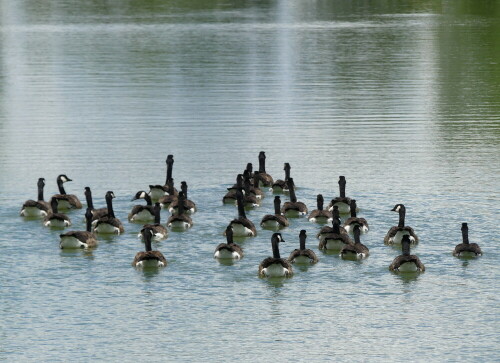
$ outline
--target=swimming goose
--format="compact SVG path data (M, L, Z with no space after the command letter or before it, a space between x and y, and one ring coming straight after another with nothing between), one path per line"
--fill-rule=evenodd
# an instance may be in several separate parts
M92 219L93 215L91 207L87 207L85 215L86 221L86 231L70 231L66 233L60 235L60 249L69 249L80 248L84 249L93 248L97 246L97 240L95 235L91 232L92 224Z
M343 227L340 226L340 218L334 218L332 223L332 227L323 227L324 231L319 233L318 236L320 239L318 247L321 250L332 250L339 251L345 246L353 243L348 234Z
M238 214L238 218L232 220L229 224L233 231L233 235L236 236L248 237L255 236L257 233L255 226L246 216L243 201L243 195L241 191L237 191L237 200Z
M336 221L337 221L340 227L340 232L343 233L347 234L346 230L341 226L340 215L337 206L334 206L332 212L332 224ZM319 232L318 232L316 237L321 239L324 235L329 233L333 233L333 226L323 226Z
M84 190L85 198L86 196L87 208L91 208L92 220L92 221L96 221L100 218L106 215L108 212L107 208L102 208L96 209L94 208L92 195L90 187L85 187Z
M161 224L161 216L160 218L161 210L160 202L156 202L153 208L154 216L154 224L145 224L138 235L138 237L142 239L144 235L144 231L147 227L153 231L153 239L157 241L164 239L168 236L168 231L166 227Z
M420 260L416 255L410 255L410 244L411 244L409 235L403 235L402 242L402 254L395 258L389 267L389 270L393 271L404 272L421 272L425 271L425 267Z
M250 175L249 175L245 172L243 176L244 180L243 185L244 194L243 198L244 206L247 208L254 208L259 206L260 199L257 198L256 193L251 184L250 179Z
M45 183L45 178L39 178L37 183L38 191L38 200L28 200L24 203L20 212L20 216L29 217L43 217L47 216L50 212L51 208L49 203L44 200L44 194L43 194Z
M243 190L243 176L242 174L238 174L236 180L236 184L229 188L227 188L228 192L224 195L223 199L223 203L226 204L236 204L237 200L236 193L237 190Z
M132 201L140 199L144 199L146 201L146 205L135 205L132 209L128 216L128 220L131 222L145 222L154 221L154 212L151 197L144 191L138 191L135 196L130 200Z
M162 208L168 208L172 202L176 201L178 196L178 192L174 186L174 179L170 179L167 181L166 188L167 192L164 193L168 195L165 195L157 200L159 201Z
M233 232L231 226L227 226L225 233L227 239L227 243L220 243L216 248L214 254L214 258L223 259L241 259L243 256L243 251L241 247L233 241Z
M467 223L462 223L461 232L462 230L462 236L463 242L457 245L454 250L453 255L459 257L472 257L481 256L482 252L478 244L474 243L469 243L468 232L468 227Z
M266 172L265 165L266 156L264 151L259 152L259 172L258 170L261 185L267 187L271 186L273 183L273 178Z
M353 229L355 225L359 225L360 227L360 233L363 234L368 232L369 228L368 224L365 218L358 218L356 214L356 201L355 199L351 199L350 208L351 212L351 217L349 218L345 221L343 226L348 233L352 233Z
M274 193L281 193L288 192L289 188L288 187L288 180L290 177L290 172L291 168L289 163L284 163L285 179L283 180L279 179L274 182L270 190Z
M339 176L339 182L338 180L340 196L333 199L331 201L328 207L328 210L331 211L334 205L337 205L339 209L339 213L346 214L350 212L350 208L351 198L346 197L345 194L346 181L345 176Z
M365 245L360 242L360 225L356 224L353 231L354 237L354 244L348 244L344 245L340 252L340 256L344 259L353 259L357 260L366 258L369 254L369 249Z
M54 227L63 228L71 225L71 221L67 215L63 214L58 212L58 203L56 199L51 199L50 203L51 207L51 213L50 211L43 221L43 225L49 227Z
M260 224L262 228L274 230L281 229L289 226L289 222L287 218L281 214L281 201L279 196L275 196L274 201L274 205L275 213L266 215L263 217Z
M290 217L296 217L300 216L307 215L308 211L307 206L302 202L298 202L295 193L295 187L293 178L288 178L288 182L290 201L284 203L282 208L282 212L285 216Z
M145 268L150 267L166 267L167 263L166 259L160 251L153 251L152 248L151 241L154 234L153 230L150 228L145 228L143 232L143 237L145 244L145 251L137 253L132 263L132 266L137 267Z
M323 209L324 201L322 194L318 194L317 197L317 209L313 210L308 216L308 220L315 223L322 223L320 224L328 223L332 222L333 218L333 216L331 212Z
M308 264L313 264L318 262L318 259L314 251L310 249L306 249L306 240L307 236L306 234L306 230L301 230L299 236L300 248L292 251L288 259L291 263Z
M259 185L260 185L260 178L258 172L252 173L254 174L249 173L249 182L251 186L250 187L250 193L254 195L259 200L261 200L265 195L263 191L261 189Z
M188 187L186 182L182 180L181 185L181 191L183 192L184 196L183 202L184 204L184 209L185 213L190 214L192 214L196 212L196 204L192 201L188 199ZM168 209L172 214L176 214L178 209L179 202L180 202L178 197L176 200L171 203Z
M191 217L188 214L185 209L185 197L184 192L180 191L178 197L178 202L176 210L176 214L171 215L167 221L167 226L171 228L181 229L185 229L190 228L193 224Z
M122 222L117 218L115 216L112 203L112 199L116 197L112 191L108 191L105 196L107 207L108 213L97 220L94 227L94 232L100 234L119 234L124 233L124 228Z
M402 236L406 234L410 236L410 240L411 244L417 244L419 240L413 229L409 226L405 226L405 213L406 209L403 204L396 204L392 210L399 213L399 221L398 226L393 226L387 233L384 239L384 243L390 245L397 244L401 244Z
M292 266L288 260L280 257L279 248L278 244L281 242L285 242L282 238L281 233L274 233L271 238L272 247L273 253L273 257L269 257L263 260L260 264L258 270L260 277L290 277L293 275L293 271Z
M59 210L60 209L81 209L82 205L80 201L76 195L72 194L66 194L63 183L71 181L66 175L62 174L57 177L57 183L59 191L59 194L53 195L51 198L57 200Z
M168 182L172 179L172 171L174 162L173 155L168 155L166 160L167 168L166 180L164 185L149 185L150 191L149 196L150 194L151 199L155 200L159 200L161 198L166 195L172 195L174 192L177 196L177 192L174 187L174 191L168 186Z

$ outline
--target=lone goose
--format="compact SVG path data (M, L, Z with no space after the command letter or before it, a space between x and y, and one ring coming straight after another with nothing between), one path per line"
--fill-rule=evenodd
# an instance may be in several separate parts
M281 233L274 233L271 238L272 247L273 253L273 257L269 257L263 260L260 264L258 269L260 277L290 277L293 275L293 271L292 266L288 260L280 257L279 246L277 245L281 242L285 242L282 238Z
M269 187L272 186L273 182L273 178L266 172L265 165L266 156L264 151L259 152L259 172L258 170L261 185L265 187Z
M348 233L352 232L355 225L359 225L360 227L360 233L363 234L368 232L369 228L367 221L363 218L358 218L356 214L356 201L355 199L351 199L350 209L351 217L349 218L345 221L343 226Z
M185 213L190 214L192 214L196 212L196 204L192 201L188 199L188 193L187 195L188 189L187 182L183 181L181 183L181 191L183 192L184 196L183 202L184 204L184 209ZM180 200L178 197L176 200L171 203L169 207L169 211L173 214L177 213L179 202L180 204Z
M97 240L94 234L91 230L92 226L92 217L93 215L91 207L87 207L85 215L86 219L86 231L70 231L66 233L60 235L60 249L69 249L80 248L84 249L93 248L97 246Z
M284 203L282 208L282 212L285 216L290 217L297 217L307 215L308 211L307 206L302 202L297 201L295 193L295 187L293 178L289 178L288 181L290 201Z
M178 206L176 209L176 214L171 215L167 221L167 226L172 228L185 229L190 228L193 224L191 217L186 213L185 209L185 199L184 192L180 191L178 197Z
M128 216L128 220L131 222L145 222L154 221L154 214L151 197L144 191L138 191L135 196L130 200L132 201L140 199L144 199L146 201L146 205L135 205L132 209Z
M274 230L281 229L289 226L289 222L287 218L281 214L281 201L279 196L275 196L274 201L274 205L275 213L266 215L262 219L260 224L262 228Z
M59 194L53 195L52 198L56 200L58 204L58 209L81 209L82 205L80 201L76 195L72 194L66 194L63 183L71 181L66 175L62 174L57 177L57 183L59 191Z
M145 251L137 253L132 263L133 267L139 267L143 268L152 267L166 267L167 263L166 259L160 251L153 251L151 244L152 237L154 233L151 228L145 228L143 232L143 237L145 244Z
M369 254L369 249L365 245L360 242L360 225L356 224L353 231L355 244L348 244L344 245L340 252L340 256L344 259L362 259L366 258Z
M419 240L412 227L405 226L405 213L406 209L403 204L396 204L392 210L399 213L399 221L398 226L393 226L387 233L384 239L384 243L390 245L397 244L401 244L402 236L406 234L410 236L410 240L411 244L417 244Z
M236 184L229 188L227 188L228 192L224 195L223 199L223 203L226 204L232 203L236 204L237 200L237 190L243 190L243 176L242 174L238 174L236 180Z
M337 205L339 209L339 213L346 214L350 212L350 208L351 198L346 197L345 193L346 181L345 176L339 176L339 180L338 182L339 186L339 190L340 196L333 199L331 201L327 209L331 212L334 205Z
M324 201L322 194L318 194L317 197L317 209L314 210L309 214L308 219L310 222L323 224L332 222L333 218L332 212L323 209Z
M241 191L237 191L237 200L238 214L238 218L232 220L229 224L233 231L233 236L238 236L249 237L256 236L257 232L255 226L246 216L246 215L243 203L243 195Z
M393 271L404 272L421 272L425 271L425 267L420 260L416 255L410 255L410 244L411 244L409 235L403 235L402 242L402 254L395 258L389 267L389 270Z
M279 179L274 182L270 190L274 193L281 193L288 192L289 190L288 184L288 180L290 177L290 172L291 168L289 163L284 163L285 179L283 180Z
M306 230L301 230L299 236L300 248L292 251L288 259L291 263L308 264L313 264L318 262L318 259L315 253L310 249L306 249L306 240L307 236L306 234Z
M123 225L119 219L115 217L114 210L113 211L112 199L116 197L112 191L108 191L105 196L107 207L108 213L102 217L97 220L94 227L94 232L100 234L119 234L124 233L124 229Z
M478 244L474 243L469 243L468 232L468 227L467 223L462 223L461 232L462 230L462 236L463 242L457 245L454 250L453 255L459 257L474 257L481 256L482 252Z
M216 248L214 254L214 258L221 259L241 259L243 256L243 251L241 247L233 241L233 232L231 226L227 226L225 233L227 239L227 243L220 243Z
M91 209L91 217L92 221L96 221L100 218L106 215L108 212L107 208L102 208L96 209L94 208L92 195L90 187L85 187L84 190L85 198L86 196L87 207ZM87 217L87 212L86 215Z
M173 155L168 155L166 160L167 168L166 180L164 185L149 185L150 190L149 194L152 200L158 200L166 195L171 195L174 193L176 195L178 194L174 187L173 191L168 185L170 179L172 179L172 171L174 162Z
M44 218L43 225L48 227L52 227L63 228L71 225L71 221L67 215L63 214L58 212L58 203L56 199L51 199L50 203L51 205L51 212Z
M164 194L168 194L162 197L158 200L159 201L162 208L168 208L173 201L177 200L178 195L178 191L175 189L174 184L174 179L169 179L167 182L166 188L167 192Z
M156 202L153 208L154 216L154 224L145 224L138 235L138 237L142 239L144 235L144 231L147 227L153 231L153 239L157 241L164 239L168 236L168 231L166 227L161 224L161 216L160 218L161 210L160 202Z
M39 178L37 183L38 191L38 200L28 200L24 203L20 212L20 216L27 217L45 217L50 213L51 209L50 204L44 200L44 192L43 194L45 183L45 178Z
M353 243L348 234L343 227L340 226L340 218L333 218L332 226L329 230L319 234L320 239L318 247L321 250L330 250L339 251L345 246Z

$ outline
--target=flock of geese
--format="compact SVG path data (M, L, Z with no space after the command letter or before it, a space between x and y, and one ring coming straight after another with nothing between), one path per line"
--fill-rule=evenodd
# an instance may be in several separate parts
M222 198L223 204L236 204L239 216L228 223L224 233L228 242L217 245L214 254L214 258L240 260L243 256L243 249L234 241L234 237L256 237L257 230L253 222L247 218L245 211L258 206L266 188L274 194L274 213L265 215L260 222L261 228L275 231L271 236L272 256L263 260L258 267L259 277L289 277L293 275L293 264L313 264L319 261L315 253L306 247L307 230L301 230L299 235L300 247L295 249L287 259L280 256L279 243L284 241L282 235L277 231L290 225L289 219L305 216L312 222L324 225L316 236L319 240L318 248L339 253L342 259L357 260L367 258L370 250L361 242L361 235L369 232L369 225L365 218L358 217L356 200L346 197L346 180L344 176L339 177L339 197L333 198L325 209L322 194L317 194L317 208L310 212L305 204L297 200L294 181L290 174L290 163L284 163L285 178L281 180L274 180L265 170L265 152L261 151L259 155L259 170L254 172L252 164L248 163L243 173L237 175L235 183ZM163 267L167 265L167 261L161 252L152 249L152 243L168 237L168 228L181 231L190 228L193 224L191 216L197 211L196 204L188 198L188 187L186 181L182 181L179 192L174 186L172 175L174 160L172 154L166 158L167 172L165 185L149 185L149 192L143 190L136 193L132 201L143 199L147 203L135 205L128 216L129 222L145 223L138 236L144 241L145 251L137 253L132 263L134 267ZM120 234L124 232L124 225L114 214L113 206L114 192L108 191L105 196L106 208L95 209L90 188L85 186L85 195L87 206L85 215L86 231L70 231L60 235L60 249L94 248L98 244L97 236L101 234ZM43 225L48 227L65 228L71 225L70 217L58 210L82 209L82 204L76 195L66 193L63 184L72 180L63 174L56 177L59 193L51 197L49 202L44 200L45 178L38 178L38 199L25 201L20 212L21 217L43 217ZM425 267L418 257L410 253L410 248L420 242L413 228L405 224L406 207L402 204L398 204L391 210L399 214L399 223L388 231L384 239L385 245L400 245L403 253L396 257L389 267L390 271L405 272L424 272ZM476 257L482 254L479 245L469 242L467 223L462 223L462 243L455 247L453 255L459 257ZM165 226L161 224L160 215L162 209L167 209L171 214ZM289 194L289 200L282 204L279 194ZM349 215L342 224L340 214Z

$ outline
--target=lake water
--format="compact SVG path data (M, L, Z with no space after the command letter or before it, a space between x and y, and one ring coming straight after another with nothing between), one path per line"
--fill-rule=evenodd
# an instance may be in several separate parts
M1 1L0 140L0 250L0 359L7 361L252 361L497 361L500 347L498 225L500 178L500 10L496 2L458 1L377 2L365 1L289 1L79 2L60 0L49 2ZM228 222L236 216L236 207L221 204L223 194L250 161L257 169L260 150L267 152L266 169L276 179L284 177L283 163L290 162L299 198L313 210L318 192L328 201L338 195L338 175L347 177L347 195L354 198L372 230L361 238L371 255L361 262L343 261L336 255L319 252L315 235L321 226L297 218L283 232L282 257L298 247L299 230L308 230L307 245L318 253L319 264L296 269L292 279L271 281L257 277L258 263L271 254L270 232L258 227L258 236L242 242L246 257L232 265L220 264L211 256ZM24 201L36 197L36 180L46 178L45 197L57 193L56 175L67 174L73 181L65 189L84 200L83 187L91 186L96 207L103 207L105 191L114 190L116 215L125 222L125 235L99 238L99 247L92 251L62 252L58 247L60 231L44 228L39 220L25 220L17 215ZM126 222L134 192L165 181L166 155L175 155L173 175L177 186L184 179L199 210L193 217L194 226L186 232L171 232L169 238L153 246L165 254L169 265L160 271L140 271L130 265L136 253L144 248L136 236L142 225ZM383 244L384 233L399 220L391 208L398 202L407 206L406 222L417 231L421 243L413 250L427 267L424 274L407 276L390 273L387 268L399 251ZM460 260L450 253L461 240L460 223L469 222L470 241L479 243L485 254L477 260ZM272 194L268 192L261 206L247 213L256 224L273 209ZM83 210L70 211L74 229L84 229ZM163 223L170 213L162 211Z

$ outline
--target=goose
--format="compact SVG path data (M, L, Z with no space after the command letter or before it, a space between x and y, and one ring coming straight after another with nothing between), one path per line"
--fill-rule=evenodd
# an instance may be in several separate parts
M403 235L401 245L402 243L402 254L395 258L389 267L389 270L393 271L402 272L425 272L425 267L420 260L416 255L410 255L410 245L411 243L409 235Z
M353 231L354 237L354 244L345 244L340 252L340 256L344 259L353 259L357 260L366 258L369 254L369 249L365 245L360 242L360 225L356 224Z
M288 187L288 180L290 177L290 170L291 168L289 163L284 163L285 179L283 180L279 179L275 181L270 189L273 193L281 193L288 192L289 188Z
M363 234L368 232L369 228L367 221L363 218L358 218L356 214L356 201L355 199L351 199L350 209L351 211L351 217L349 218L345 221L343 226L348 233L352 233L355 225L359 225L360 227L360 233Z
M251 194L254 194L257 199L260 200L265 196L264 192L261 189L259 185L260 185L260 178L258 172L253 173L255 174L249 173L249 183L251 184L250 191Z
M262 219L260 224L262 228L274 230L281 229L289 226L289 222L287 218L281 214L281 201L279 196L275 196L274 201L274 205L275 213L266 215Z
M146 201L146 205L135 205L132 209L128 216L128 220L131 222L145 222L154 221L154 213L153 208L152 201L149 195L144 191L138 191L135 195L131 200L132 201L140 199L144 199Z
M291 263L308 264L313 264L318 262L318 259L314 251L310 249L306 249L306 240L307 236L306 234L306 230L300 230L299 236L300 248L292 251L288 259Z
M178 192L174 186L174 179L169 179L167 182L166 188L167 190L166 195L165 195L157 200L159 201L162 208L168 208L172 202L176 201L178 196Z
M317 234L317 238L322 239L326 234L335 232L334 231L333 224L336 220L339 225L340 231L340 232L346 234L348 233L345 230L341 225L340 219L340 215L337 206L334 206L332 212L332 222L331 220L332 226L323 226L319 232Z
M241 259L243 256L243 251L241 247L233 241L233 232L231 226L227 226L225 233L227 239L227 243L220 243L216 248L214 254L214 258L221 259Z
M58 203L56 199L51 199L50 203L51 207L51 213L50 211L43 221L44 226L51 227L63 228L72 225L71 220L64 214L58 212Z
M85 215L86 221L86 231L70 231L66 233L60 235L60 245L59 245L61 249L69 249L80 248L84 249L93 248L97 246L97 240L95 234L91 231L92 225L92 219L93 215L91 207L87 207Z
M259 152L259 172L258 170L261 185L265 187L268 187L272 186L273 182L273 178L266 172L265 165L266 156L264 151Z
M174 191L167 185L172 178L172 171L174 162L173 155L168 155L166 160L167 168L166 180L164 185L149 185L150 190L149 194L152 200L158 200L166 195L172 195L172 193L178 194L174 187Z
M50 204L44 200L44 194L45 178L39 178L37 183L38 191L38 200L28 200L24 203L20 212L20 216L27 217L45 217L50 213L51 209Z
M405 226L405 213L406 209L403 204L396 204L391 211L399 212L399 221L398 226L394 226L389 230L384 238L384 243L388 245L401 244L402 236L406 234L410 236L410 240L411 244L417 244L419 240L413 229L409 226Z
M58 209L81 209L82 205L80 201L76 195L72 194L66 194L63 184L66 182L72 181L72 179L69 179L66 175L62 174L57 177L57 183L59 191L59 194L53 195L52 198L56 200L58 204Z
M94 233L103 234L119 234L124 233L124 228L122 222L117 218L115 216L112 203L112 199L116 197L112 191L108 191L105 196L107 206L108 214L98 219L94 227Z
M184 204L184 209L185 213L190 214L192 214L196 212L196 204L192 201L188 199L188 193L187 195L188 189L187 182L183 181L181 183L181 191L183 192L184 196L183 202ZM179 198L176 198L178 199L174 201L169 205L169 210L172 214L176 214L177 212L178 207L179 203Z
M152 249L151 242L154 232L151 228L145 228L143 232L143 237L145 244L145 252L137 252L131 266L143 268L154 267L166 267L167 263L166 259L160 251L153 251Z
M297 201L295 193L295 187L293 178L289 178L288 181L290 201L289 202L285 202L282 208L282 212L285 216L290 217L295 217L307 215L308 211L306 205L302 202Z
M339 251L345 246L353 243L348 234L343 227L340 226L340 218L334 218L333 220L331 229L327 230L319 234L320 239L318 247L321 250L332 250Z
M167 226L173 228L185 229L190 228L193 224L192 220L185 210L185 199L184 192L180 191L178 197L178 206L176 209L176 214L171 215L167 221Z
M482 252L478 244L474 243L469 243L468 232L468 227L467 223L462 223L461 232L462 230L462 236L463 242L457 245L453 251L453 255L459 257L474 257L481 256Z
M237 200L236 194L237 196L237 190L243 190L243 176L242 174L238 174L236 180L236 184L229 188L227 188L228 192L224 195L223 199L223 203L226 204L236 204Z
M85 187L84 189L84 193L86 198L87 206L91 211L91 220L94 222L98 220L100 218L106 215L107 215L108 211L107 208L102 208L96 209L94 208L92 195L90 187ZM87 217L87 212L86 215Z
M156 202L153 208L154 216L154 224L145 224L138 235L138 237L142 239L144 235L144 230L149 227L153 232L153 239L157 241L164 239L168 236L168 231L166 227L161 224L161 220L160 216L161 212L161 207L159 202Z
M325 223L330 223L333 221L333 217L332 212L323 209L324 201L322 194L318 194L317 197L317 209L314 210L309 214L308 219L311 222L324 224Z
M237 191L237 196L238 218L232 220L229 224L233 231L233 236L248 237L256 236L257 232L255 226L246 216L246 215L243 203L243 195L241 191Z
M350 213L350 208L351 198L345 196L345 191L346 181L345 176L339 176L339 182L338 180L340 196L333 199L331 201L328 207L328 210L331 211L334 205L337 205L340 213L345 214Z
M272 247L273 253L273 257L269 257L263 260L260 264L258 270L260 277L290 277L293 275L293 271L292 266L288 260L280 257L279 246L277 245L281 242L285 242L282 237L280 233L274 233L271 238Z
M243 198L244 206L247 208L254 208L259 206L259 201L261 200L257 198L256 193L251 184L250 180L250 176L246 172L243 176L244 180L243 186L244 194Z

